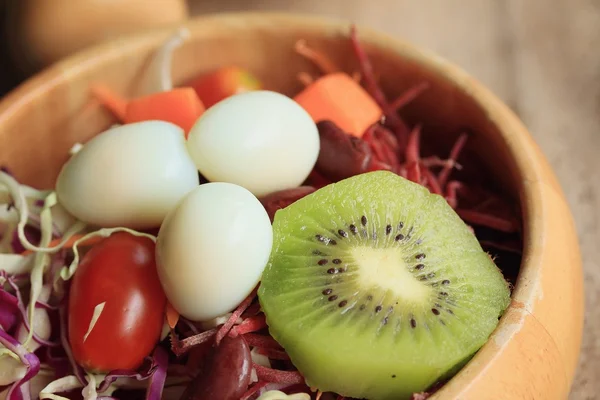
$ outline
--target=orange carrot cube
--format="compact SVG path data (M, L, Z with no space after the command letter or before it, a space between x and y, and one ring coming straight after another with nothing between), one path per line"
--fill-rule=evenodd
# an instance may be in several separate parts
M311 116L315 122L326 120L332 121L344 131L357 137L361 137L370 126L380 120L383 113L380 107L362 87L346 73L333 73L320 78L308 86L294 98Z
M186 137L193 125L206 109L193 89L188 87L185 87L157 93L131 100L127 105L124 121L126 123L131 123L152 120L160 120L170 122L179 126L185 131Z

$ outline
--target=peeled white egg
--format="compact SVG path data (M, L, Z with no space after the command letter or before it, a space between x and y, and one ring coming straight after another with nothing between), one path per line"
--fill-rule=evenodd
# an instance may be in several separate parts
M206 321L227 313L236 308L258 283L269 258L272 246L272 227L267 212L255 196L243 187L228 183L208 183L199 186L187 195L175 209L165 218L158 235L156 250L157 269L164 290L171 304L183 316L194 321Z
M210 181L235 183L246 188L258 197L272 192L299 186L308 176L316 162L319 152L319 136L317 128L309 114L297 103L292 99L279 93L268 91L251 91L232 96L216 104L205 112L191 129L188 140L189 151L200 172Z
M56 191L59 202L66 210L77 218L87 223L104 227L127 227L137 229L159 227L167 213L191 190L199 185L198 172L186 148L183 130L174 124L161 121L147 121L112 128L96 136L83 146L63 167L57 180Z

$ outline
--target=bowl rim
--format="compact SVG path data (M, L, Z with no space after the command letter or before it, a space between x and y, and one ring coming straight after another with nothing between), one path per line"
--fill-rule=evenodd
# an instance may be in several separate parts
M550 188L558 199L563 199L564 195L545 158L523 124L508 106L489 90L461 68L430 50L370 28L361 24L356 24L362 42L386 52L394 53L437 75L470 97L491 123L496 126L505 145L520 174L519 191L523 217L523 259L516 286L513 292L511 306L535 317L534 305L541 295L541 278L544 268L543 247L548 235L536 214L536 209L546 200L539 185ZM170 27L158 28L112 40L87 48L56 63L30 78L8 93L0 102L0 126L22 107L54 87L68 81L70 75L125 53L130 50L151 49L170 35L178 27L185 26L193 33L189 36L194 37L194 31L207 30L201 25L250 23L254 27L268 23L282 25L289 24L320 33L337 34L347 33L351 22L341 19L298 13L274 12L229 12L199 16ZM525 320L508 320L505 313L496 330L510 325L513 331L523 324ZM572 382L575 366L568 365L561 368L568 387ZM512 335L501 335L493 341L499 352L511 339ZM472 379L485 370L484 366L478 366L463 377ZM583 297L575 301L578 312L583 313ZM455 377L467 374L464 367ZM553 346L558 347L554 337L550 336ZM576 344L579 349L581 338L580 334ZM525 278L527 284L521 284ZM479 357L477 353L472 361Z

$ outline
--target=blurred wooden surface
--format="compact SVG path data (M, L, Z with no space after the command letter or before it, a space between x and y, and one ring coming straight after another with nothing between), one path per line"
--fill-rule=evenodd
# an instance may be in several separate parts
M576 400L600 399L600 155L600 22L600 0L301 0L192 0L192 13L197 15L212 12L242 10L279 10L312 13L342 18L372 27L431 49L460 65L493 90L520 115L552 163L565 191L577 223L584 258L586 286L586 328L579 371L570 398Z

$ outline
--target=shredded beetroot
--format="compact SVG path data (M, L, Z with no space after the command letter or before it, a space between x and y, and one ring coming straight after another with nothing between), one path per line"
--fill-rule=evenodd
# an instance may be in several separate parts
M423 176L426 181L425 186L429 187L432 193L439 194L437 195L442 195L443 193L440 183L435 175L431 172L429 168L423 166L422 165L421 170Z
M466 143L468 136L464 133L459 136L451 150L447 165L443 168L438 177L439 185L445 185L452 170L454 165Z
M257 292L258 288L255 288L242 302L232 314L225 324L220 328L216 335L215 341L215 345L219 345L222 339L228 334L230 330L243 313L252 303L256 297Z
M281 349L281 345L270 336L255 334L253 333L243 334L243 337L250 346L261 348L277 349Z
M410 133L406 149L405 150L405 159L407 164L412 164L419 163L420 159L420 139L421 127L417 125Z
M392 167L390 165L376 159L373 159L367 171L367 172L371 172L381 170L392 171Z
M264 388L268 385L269 385L269 382L263 381L258 381L245 392L240 399L241 400L248 400L252 398L256 395Z
M249 333L258 331L267 327L265 316L264 314L260 314L255 316L244 319L241 324L235 326L230 330L229 335L233 337Z
M259 379L267 382L282 383L291 385L296 384L300 384L305 382L304 377L297 371L283 371L265 367L257 364L253 364L253 367L255 370Z
M480 243L483 247L487 247L496 249L519 255L521 254L522 250L522 246L520 242L512 240L510 241L506 241L502 242L494 241L481 240Z
M259 353L266 356L270 359L275 360L290 360L289 356L287 354L284 350L280 350L267 348L257 348L258 353Z
M317 190L311 186L300 186L300 187L277 191L264 196L259 199L263 205L272 221L273 221L275 213L280 209L285 208L299 199Z
M392 101L390 107L397 113L401 108L405 106L414 100L425 91L430 87L429 82L422 82L409 89L402 93L396 100Z
M492 215L483 213L477 211L461 209L456 209L457 214L466 222L474 225L488 227L506 233L513 233L518 232L519 228L518 224L515 221L506 219Z
M383 161L387 162L392 168L392 170L393 170L397 169L400 165L399 161L396 154L390 147L390 146L384 144L382 147L382 150L384 157Z
M409 136L407 146L405 152L406 163L407 173L407 179L408 179L416 183L421 183L420 158L420 137L421 127L417 125L411 132Z
M390 108L385 95L379 86L376 80L372 64L361 44L358 38L356 27L352 25L350 35L351 43L359 64L362 76L366 87L370 94L373 98L383 110L386 115ZM400 118L396 116L396 118Z
M397 157L384 143L378 140L374 136L370 136L367 141L372 151L373 155L377 161L393 166L398 164Z
M452 208L456 208L458 203L457 194L458 190L460 190L463 186L464 185L460 182L456 181L450 181L446 186L446 192L444 197Z
M426 167L428 168L443 167L449 166L451 168L455 168L459 169L459 164L457 163L453 163L452 161L448 160L443 160L437 156L429 156L421 159L421 164Z
M374 127L374 134L376 139L381 141L391 150L396 154L400 151L400 147L397 139L392 132L391 132L386 128L380 124L376 124Z
M401 144L405 144L407 140L409 130L405 124L388 102L385 95L379 86L376 80L371 62L359 41L357 34L356 27L352 25L350 33L350 38L353 49L359 63L361 74L368 92L383 110L386 122L393 130Z
M213 339L217 333L217 329L215 328L209 330L186 338L182 340L178 340L176 333L172 331L170 336L171 340L171 348L174 354L178 356L185 354L190 350L195 347L208 341Z
M407 174L406 178L416 183L422 184L421 177L421 170L420 163L416 162L415 163L411 163L406 167L407 173Z

